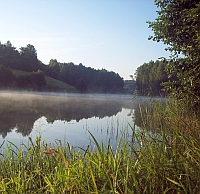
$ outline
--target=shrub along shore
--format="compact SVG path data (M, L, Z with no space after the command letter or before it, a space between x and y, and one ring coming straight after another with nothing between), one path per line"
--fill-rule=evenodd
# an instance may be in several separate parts
M96 141L95 137L91 134L96 150L88 147L78 149L68 144L63 145L58 140L55 145L46 144L46 141L42 141L39 135L35 140L29 139L29 145L22 144L20 148L9 142L1 145L1 156L0 193L121 193L119 194L129 193L196 193L200 192L200 167L199 163L200 157L200 145L199 122L198 117L194 113L188 114L174 102L168 100L166 104L160 102L153 105L149 108L140 108L142 123L139 130L135 130L135 126L132 126L132 140L126 142L122 137L115 151L111 145Z

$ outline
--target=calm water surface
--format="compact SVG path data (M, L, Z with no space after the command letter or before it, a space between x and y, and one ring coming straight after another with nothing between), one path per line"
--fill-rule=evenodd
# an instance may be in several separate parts
M92 144L88 131L92 133L98 141L108 142L109 138L113 146L116 146L123 131L125 131L124 137L127 139L132 130L130 127L134 125L133 121L135 110L138 104L138 100L133 100L131 95L122 96L118 95L88 95L66 94L38 93L0 92L0 144L5 140L11 141L15 144L19 146L21 142L27 143L28 137L34 138L39 135L49 143L55 143L55 140L60 140L63 142L68 142L72 145L81 147Z

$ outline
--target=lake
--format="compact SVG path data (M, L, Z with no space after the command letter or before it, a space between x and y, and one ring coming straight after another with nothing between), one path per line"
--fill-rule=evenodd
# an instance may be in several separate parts
M0 92L0 143L6 140L10 141L19 146L21 142L27 143L28 137L35 139L36 136L41 135L42 139L47 141L47 143L55 143L56 139L65 143L67 142L71 145L82 147L92 144L92 141L88 131L92 133L98 141L102 141L106 142L110 139L111 144L115 147L122 133L124 138L129 138L132 130L130 126L134 126L133 118L135 117L135 111L138 106L139 101L135 99L130 95L113 95L91 94L41 93L9 92Z

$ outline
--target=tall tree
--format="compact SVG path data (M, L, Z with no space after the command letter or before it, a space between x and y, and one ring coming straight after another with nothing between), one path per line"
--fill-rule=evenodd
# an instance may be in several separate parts
M7 67L15 69L17 69L20 64L20 56L18 51L17 51L15 47L13 47L10 41L6 41L8 42L5 44L1 44L1 41L0 44L0 64Z
M29 44L25 47L21 47L20 49L20 53L21 55L25 54L29 54L37 58L37 52L34 46L30 44Z
M154 32L154 36L151 36L148 38L158 42L160 41L169 46L165 49L171 51L171 56L168 60L167 71L169 76L177 76L178 80L176 81L170 82L168 86L173 90L173 93L177 99L187 99L187 102L190 98L190 105L194 106L200 102L200 54L199 56L200 50L200 0L155 0L155 3L159 9L157 12L158 16L155 21L151 22L149 20L149 26Z
M37 52L34 46L30 44L29 44L25 47L21 47L20 49L20 53L22 62L21 66L22 70L29 71L37 71L40 67L41 66L37 58Z
M50 71L49 76L54 77L52 78L58 79L59 77L60 71L60 67L58 61L55 59L51 59L49 62L49 67Z

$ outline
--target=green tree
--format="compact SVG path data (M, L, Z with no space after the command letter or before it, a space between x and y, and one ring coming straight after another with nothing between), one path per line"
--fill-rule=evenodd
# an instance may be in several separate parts
M58 79L59 78L60 70L59 64L57 60L56 59L52 59L49 61L49 65L50 71L49 76L54 77L52 78Z
M37 52L34 46L29 44L25 47L21 47L20 50L21 62L21 66L22 70L31 72L32 71L37 71L41 66L41 65L37 58Z
M80 78L77 83L76 85L76 89L81 92L85 92L87 89L87 84L84 79Z
M38 72L34 72L31 74L31 78L32 82L36 87L36 89L41 90L42 87L46 86L46 81L44 73L40 70L36 71Z
M168 63L167 68L168 75L177 77L177 81L170 81L167 86L172 90L176 98L182 100L187 99L187 103L189 101L192 106L196 105L200 102L199 97L200 99L200 54L199 56L200 50L200 0L155 0L155 3L159 9L157 12L158 16L155 21L151 22L149 20L149 26L154 32L154 36L151 36L148 38L158 42L160 41L169 46L165 49L171 52L170 59L167 60Z
M21 47L20 49L20 53L21 55L25 54L29 54L35 57L36 59L37 57L37 52L34 46L30 44L29 44L25 47Z
M20 63L20 55L18 51L17 51L15 47L13 47L10 41L6 41L8 42L5 44L1 44L1 41L0 44L0 64L6 67L13 68L13 69L17 69L19 67Z
M0 86L7 86L11 85L14 80L14 77L11 71L9 71L11 70L1 65L0 66Z
M166 64L164 62L160 61L156 60L158 61L150 61L149 63L145 63L139 67L137 68L135 76L136 76L136 80L137 92L141 95L147 95L160 96L160 95L162 92L163 88L162 84L168 81L169 81L169 79L166 72L165 73L165 68Z

